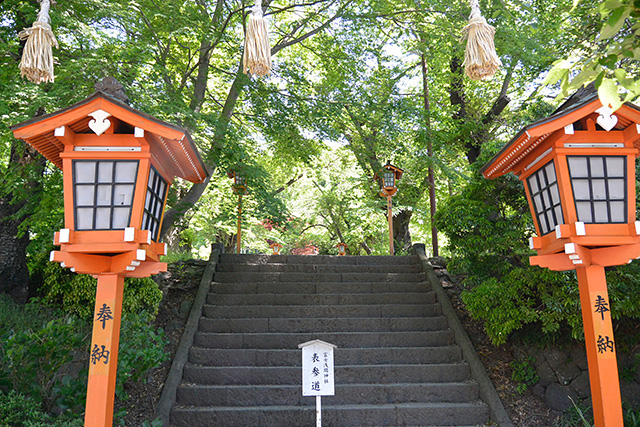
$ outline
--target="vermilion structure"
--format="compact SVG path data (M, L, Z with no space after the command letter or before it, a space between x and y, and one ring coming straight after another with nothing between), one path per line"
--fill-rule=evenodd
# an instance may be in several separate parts
M18 124L11 128L15 136L30 144L63 172L65 228L55 233L54 242L61 250L51 252L51 259L76 272L95 275L98 279L90 360L89 379L84 426L108 426L112 425L124 277L145 277L166 270L166 264L159 261L159 256L165 254L165 245L158 241L168 189L176 176L194 182L203 182L209 174L188 132L136 110L105 92L99 91L89 97L65 109Z
M595 420L597 426L623 426L616 356L604 267L625 264L640 257L640 222L636 221L635 184L635 162L640 146L640 108L627 102L614 112L602 104L595 93L581 93L573 96L552 115L527 126L518 133L481 171L486 178L493 179L511 172L523 180L537 235L530 239L530 247L539 254L530 258L531 264L555 270L576 270L579 284Z

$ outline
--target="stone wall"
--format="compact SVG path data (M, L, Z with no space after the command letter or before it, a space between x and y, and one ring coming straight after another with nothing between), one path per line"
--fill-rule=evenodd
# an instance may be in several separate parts
M570 349L548 348L543 349L531 347L523 350L533 358L539 381L530 388L533 393L543 399L552 410L561 412L573 406L572 400L577 403L582 402L587 406L591 406L591 397L586 352L584 346L577 346ZM631 408L640 408L640 348L629 354L618 352L618 367L621 380L621 391L623 402Z

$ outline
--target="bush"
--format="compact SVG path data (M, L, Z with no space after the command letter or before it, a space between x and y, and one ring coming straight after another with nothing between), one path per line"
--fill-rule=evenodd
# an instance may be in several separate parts
M55 306L60 306L65 312L74 314L84 319L89 319L93 316L97 280L87 274L76 274L64 269L57 263L49 263L44 266L43 277L43 284L40 290L44 301ZM123 302L123 314L145 311L155 315L162 297L162 293L155 282L150 278L139 279L127 278L125 282Z
M116 395L121 399L126 399L125 384L139 382L145 378L153 368L157 367L168 358L168 354L164 350L168 342L162 329L156 329L151 323L152 317L146 313L128 313L123 319L121 330L120 347L118 358L118 368L116 390Z
M70 420L60 418L56 419L41 411L37 403L30 397L25 396L15 391L12 391L7 394L0 392L0 427L82 427L83 423L82 419Z
M79 375L72 376L67 369L73 360L87 353L90 328L84 321L55 310L43 309L36 303L30 303L22 310L6 298L0 301L0 322L12 314L19 318L31 318L23 324L14 323L10 328L2 327L0 338L0 365L2 373L2 389L13 389L24 393L40 404L45 411L49 411L56 405L63 409L78 410L85 402L77 396L83 386L78 384ZM85 382L86 372L80 381Z
M43 305L37 301L19 307L6 297L0 297L0 392L13 390L29 397L33 407L40 410L45 414L55 408L62 413L62 420L83 413L85 401L92 322ZM126 399L126 385L141 380L155 367L166 360L164 332L155 328L151 323L153 316L149 313L127 313L122 319L116 394L119 399ZM22 399L12 394L11 405L19 405ZM29 412L19 417L28 420ZM29 426L38 424L23 424Z
M438 229L447 236L452 257L448 268L451 272L465 275L462 298L472 317L484 321L485 330L495 344L503 344L512 334L535 343L564 340L570 337L582 341L583 334L579 294L575 272L556 272L530 265L528 257L536 254L528 248L528 237L535 233L523 186L515 176L506 176L496 180L486 180L476 171L460 194L452 197L441 206L436 218ZM613 319L622 322L640 318L640 265L637 261L629 265L607 269L608 286Z
M531 386L538 382L539 378L534 365L534 358L530 356L523 359L512 361L510 365L513 369L512 378L517 384L517 389L518 393L522 394Z

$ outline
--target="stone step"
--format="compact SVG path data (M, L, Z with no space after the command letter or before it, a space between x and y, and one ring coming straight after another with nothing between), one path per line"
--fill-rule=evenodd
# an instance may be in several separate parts
M326 427L403 426L440 427L467 426L478 426L486 424L489 418L488 407L481 402L459 403L410 403L379 405L331 405L329 396L323 398L322 415L322 425ZM297 426L310 426L315 424L315 398L309 396L307 406L241 407L207 407L203 408L175 407L171 417L171 425L175 427L205 427L214 426L237 427L255 426L268 427Z
M478 385L472 382L448 382L444 383L423 383L419 384L411 383L385 384L335 384L335 396L326 399L333 405L362 404L376 405L403 402L463 402L474 401L478 399ZM308 403L308 397L302 396L300 385L260 386L255 385L225 386L210 386L181 385L177 391L177 403L199 407L214 406L280 406L285 405L302 406Z
M225 306L238 305L242 306L259 305L344 305L389 304L434 304L437 300L434 292L411 293L405 292L403 293L390 293L368 294L361 293L351 294L347 293L337 294L310 294L294 293L288 294L272 293L250 294L223 294L209 293L206 300L207 304Z
M311 282L338 282L342 283L357 282L419 282L424 281L424 274L420 273L288 273L266 272L216 272L214 275L214 281L228 283L253 283L296 282L300 283Z
M437 364L458 363L462 361L462 352L458 346L440 346L436 347L375 347L363 349L357 348L335 348L334 360L346 365L363 364L367 365L386 364L420 364L433 363ZM194 346L190 349L189 362L200 365L221 366L251 366L264 367L283 366L287 367L296 366L301 366L301 352L297 349L217 349Z
M219 294L262 293L305 293L309 294L338 293L342 292L349 293L371 293L396 292L427 292L431 290L431 286L426 282L353 282L349 283L333 282L306 282L302 283L290 282L252 283L223 283L215 282L211 284L210 292Z
M297 306L266 305L262 306L217 306L205 304L203 308L203 316L211 318L295 318L305 317L328 318L361 317L426 317L442 315L442 311L439 303L433 304L373 305L345 305L323 306L307 306L303 305Z
M463 382L470 379L470 372L467 363L444 364L364 365L341 365L335 367L335 384L379 384L387 382L392 383L420 383ZM301 366L291 367L258 367L250 366L216 367L187 364L184 369L183 376L183 384L216 385L301 385Z
M274 333L280 332L291 333L339 332L343 331L358 332L368 332L431 331L448 329L447 317L441 316L435 317L383 318L307 318L265 318L223 319L200 318L199 331L204 332L230 333L240 331L247 333L269 332Z
M316 339L331 343L342 348L389 347L426 347L445 346L453 344L453 334L448 330L442 331L392 332L340 332L334 333L330 332L312 333L208 333L198 331L194 338L194 345L207 348L283 349L296 348L299 344Z
M222 254L220 258L220 264L227 264L233 263L242 264L267 264L271 263L280 264L284 263L295 264L314 264L318 265L322 264L339 265L415 265L419 263L417 256L316 256L294 255L274 255L252 254Z
M264 272L271 273L275 272L298 273L308 273L312 274L321 273L373 273L377 274L388 273L422 273L422 268L419 264L401 265L342 265L320 264L279 264L275 263L263 264L226 264L222 263L217 266L216 272Z

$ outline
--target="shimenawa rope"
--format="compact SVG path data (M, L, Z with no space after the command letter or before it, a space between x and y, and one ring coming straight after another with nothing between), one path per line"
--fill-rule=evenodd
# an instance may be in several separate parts
M491 78L502 64L497 55L494 43L495 28L487 23L486 19L481 15L479 4L479 0L470 0L471 12L468 25L463 28L467 42L465 54L465 72L470 79L477 80Z
M52 31L49 21L50 0L41 0L41 8L36 21L33 23L32 27L22 30L19 34L20 39L26 39L22 57L19 65L21 76L26 78L30 81L37 84L44 82L54 82L54 61L52 51L52 46L58 47L57 41Z
M248 19L243 59L244 71L247 74L252 74L262 76L269 74L271 67L271 53L268 30L263 15L261 0L256 0Z

